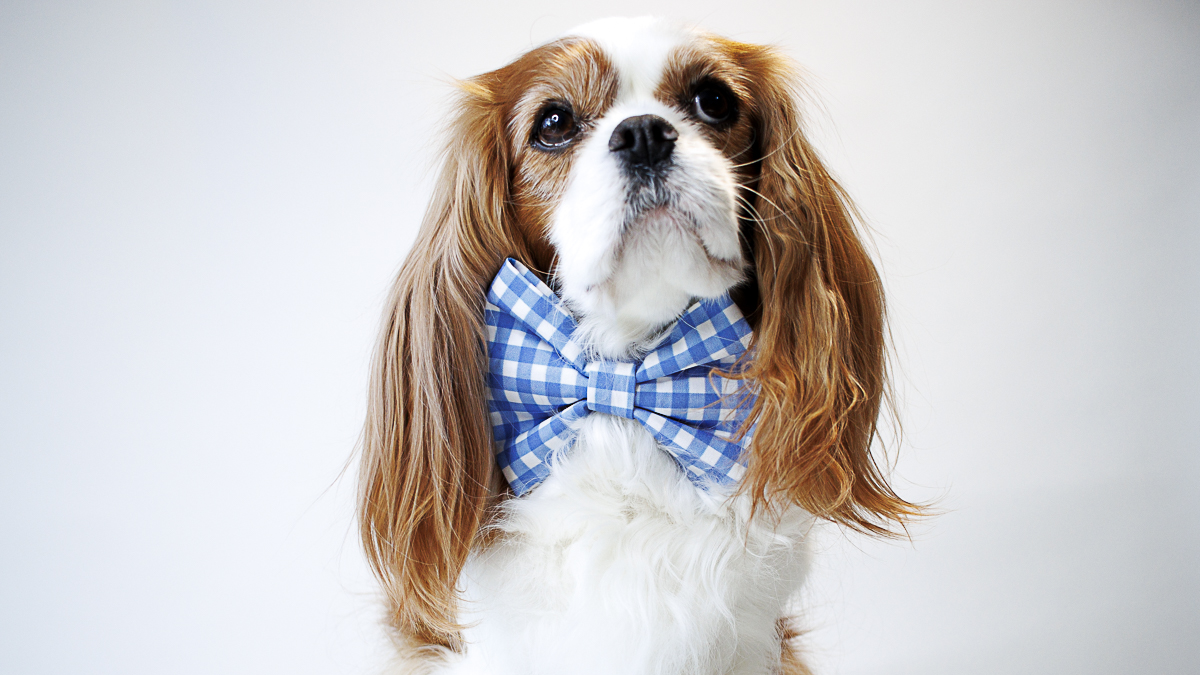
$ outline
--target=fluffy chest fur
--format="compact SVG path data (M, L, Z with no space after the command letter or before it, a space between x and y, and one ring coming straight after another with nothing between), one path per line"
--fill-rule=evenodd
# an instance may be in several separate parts
M797 508L772 527L762 519L748 520L749 500L699 492L645 430L631 420L596 414L584 422L574 449L557 464L552 476L525 499L508 501L496 526L500 537L470 561L464 575L465 656L451 658L454 673L585 673L706 674L778 672L781 656L779 617L786 616L786 603L803 581L805 562L803 538L812 520Z

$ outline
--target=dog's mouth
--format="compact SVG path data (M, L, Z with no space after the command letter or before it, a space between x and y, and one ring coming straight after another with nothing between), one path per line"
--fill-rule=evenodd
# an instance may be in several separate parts
M625 200L628 211L635 214L662 208L670 208L678 199L678 188L673 185L670 179L674 172L668 171L657 171L651 174L638 175L627 179Z
M627 209L628 215L622 225L618 246L613 255L619 260L631 237L658 237L663 240L680 239L689 240L695 244L714 265L738 268L743 264L740 249L731 255L715 250L706 237L714 227L713 221L702 223L700 217L677 204L668 196L657 202L644 204L629 204ZM736 232L739 226L734 218L727 225L730 231Z
M686 256L697 262L692 254L700 253L708 266L707 274L729 279L740 279L745 265L740 249L731 256L715 252L704 235L705 229L695 215L667 201L650 206L642 204L640 209L631 205L626 218L622 223L616 245L608 254L612 263L603 277L595 279L586 288L590 293L612 285L618 276L630 274L629 265L637 265L642 262L659 266L666 257ZM645 256L647 249L659 250L659 255ZM687 285L686 279L678 279L683 285Z

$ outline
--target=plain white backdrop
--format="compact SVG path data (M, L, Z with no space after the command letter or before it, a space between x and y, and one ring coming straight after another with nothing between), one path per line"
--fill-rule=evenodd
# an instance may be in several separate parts
M826 529L805 603L806 641L822 675L1008 673L1200 673L1200 273L1200 5L1186 2L1047 1L458 3L346 2L9 2L0 3L0 671L7 673L372 673L385 656L374 586L358 551L352 513L353 475L338 481L362 422L369 353L387 284L411 242L427 196L451 79L485 71L585 20L612 14L670 16L745 41L777 43L811 73L813 136L868 218L890 296L904 439L896 471L903 495L938 500L946 514L915 529L913 543L880 544Z

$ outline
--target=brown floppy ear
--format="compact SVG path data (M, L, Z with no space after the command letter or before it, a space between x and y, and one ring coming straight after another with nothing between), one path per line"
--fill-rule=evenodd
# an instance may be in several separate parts
M403 637L422 643L458 647L456 584L494 493L492 438L486 401L483 305L487 286L507 255L527 260L527 247L510 214L508 145L505 140L503 89L506 76L504 69L463 82L458 115L447 131L444 163L433 198L416 240L391 289L373 363L361 459L359 509L361 536L368 558L387 595L390 625Z
M921 509L896 496L870 451L887 385L884 300L878 273L856 233L853 205L839 184L830 175L803 134L792 64L769 48L737 44L735 52L749 76L758 143L760 173L745 196L753 206L747 234L758 298L751 298L751 317L755 324L755 356L749 374L761 389L753 414L757 422L744 488L759 506L794 503L821 517L873 534L889 534Z

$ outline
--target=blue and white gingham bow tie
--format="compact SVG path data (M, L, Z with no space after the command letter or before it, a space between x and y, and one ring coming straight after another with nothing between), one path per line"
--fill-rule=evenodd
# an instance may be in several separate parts
M507 259L492 284L485 309L489 358L489 403L498 464L516 494L522 495L547 477L554 454L570 445L580 420L593 411L639 420L677 461L687 476L699 485L735 483L746 470L739 458L750 436L733 437L745 419L755 398L739 381L714 376L713 369L728 370L746 350L753 332L736 306L728 297L694 303L675 324L668 337L639 363L586 360L582 347L572 339L577 325L551 290L518 261Z

